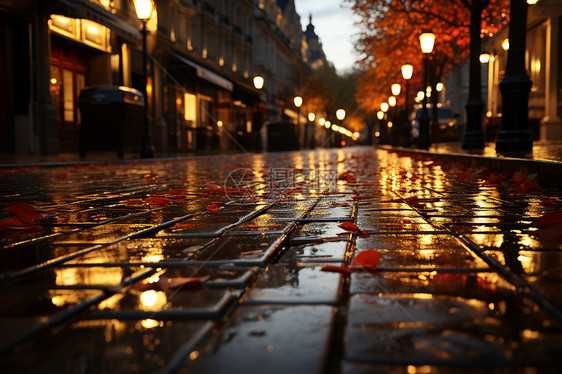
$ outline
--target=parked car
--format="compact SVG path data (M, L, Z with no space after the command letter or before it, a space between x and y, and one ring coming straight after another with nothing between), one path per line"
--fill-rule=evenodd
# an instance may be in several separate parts
M457 120L459 113L453 111L450 106L438 105L438 113L439 133L437 137L434 137L441 141L452 140L456 140L458 135ZM420 106L414 110L410 116L410 122L412 126L412 135L415 140L419 137L419 117L420 117L422 108ZM427 108L430 121L432 120L433 112L432 105L428 105Z

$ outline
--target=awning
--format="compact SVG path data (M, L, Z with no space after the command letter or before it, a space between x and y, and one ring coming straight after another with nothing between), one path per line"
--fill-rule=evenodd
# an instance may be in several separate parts
M183 63L196 69L196 73L198 77L216 85L229 91L233 91L233 83L219 75L195 63L176 53L170 52L170 54Z
M93 21L109 28L119 36L134 43L140 43L141 39L141 34L137 27L132 25L98 5L96 5L87 0L48 0L40 2L43 14L57 14L72 18L87 19Z

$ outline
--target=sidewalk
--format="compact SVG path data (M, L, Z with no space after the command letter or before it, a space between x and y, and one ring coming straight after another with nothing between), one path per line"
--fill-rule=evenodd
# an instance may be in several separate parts
M0 230L0 371L4 373L34 372L209 373L484 373L559 372L562 367L561 227L562 191L544 183L550 177L519 168L497 172L487 170L479 163L411 150L355 148L263 154L245 154L109 163L75 164L57 167L24 166L0 169L0 206L13 208L2 211L0 219L19 217L26 222ZM14 202L31 203L43 216L38 222L30 212ZM552 158L554 150L535 162L560 166Z

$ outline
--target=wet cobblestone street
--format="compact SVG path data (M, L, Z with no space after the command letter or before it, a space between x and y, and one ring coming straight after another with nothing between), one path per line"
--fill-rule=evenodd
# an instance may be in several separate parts
M427 373L474 372L513 373L560 372L562 365L562 195L558 189L541 184L541 177L524 170L490 171L477 164L469 166L362 147L341 149L265 154L197 157L165 161L79 164L75 166L0 168L0 373L347 373ZM374 250L381 255L376 270L352 265L357 254ZM40 220L28 219L13 203L29 203L41 216Z

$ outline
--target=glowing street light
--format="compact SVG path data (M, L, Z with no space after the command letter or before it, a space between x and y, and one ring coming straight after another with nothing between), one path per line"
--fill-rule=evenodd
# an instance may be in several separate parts
M391 91L394 96L398 96L399 95L401 91L401 87L399 83L395 83L391 85Z
M390 96L388 100L388 104L392 107L396 106L397 101L395 96Z
M380 108L382 112L387 112L389 108L389 104L385 102L384 102L380 104Z
M258 75L254 77L253 80L254 87L259 90L260 89L262 89L264 85L264 78Z
M479 57L479 61L483 64L488 63L490 59L490 54L486 53L481 53Z
M336 112L336 118L341 121L345 118L346 114L345 110L343 109L338 109Z
M151 17L154 10L154 2L151 0L134 0L134 5L137 17L142 23L142 47L143 53L142 57L143 71L143 92L145 101L144 112L143 133L142 137L141 158L152 158L154 155L150 131L148 105L148 91L147 87L148 83L147 56L147 30L146 26L147 22Z
M406 81L405 88L405 118L403 126L403 134L402 145L405 147L410 147L411 143L410 134L411 134L410 127L407 116L408 116L409 104L409 81L412 77L413 73L413 65L407 63L402 65L401 69L402 77Z
M420 132L418 140L418 146L422 149L428 149L431 144L429 136L429 116L427 108L427 96L424 94L422 101L422 108L419 120L420 128ZM431 32L423 32L420 36L420 47L423 54L424 67L423 76L423 87L427 86L428 55L432 53L435 41L435 34Z

